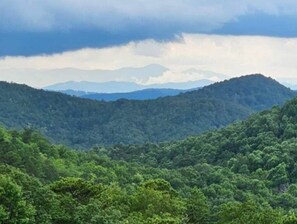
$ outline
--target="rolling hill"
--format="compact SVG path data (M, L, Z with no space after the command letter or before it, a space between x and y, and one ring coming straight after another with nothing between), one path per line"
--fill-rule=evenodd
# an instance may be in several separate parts
M157 142L182 139L188 136L197 134L209 130L223 127L235 121L244 119L254 112L266 109L276 105L282 105L285 101L293 97L297 94L272 79L261 75L250 75L217 83L198 90L181 94L177 96L165 97L154 100L137 101L129 100L120 100L113 102L101 102L69 96L59 93L34 89L27 86L0 82L0 122L7 127L14 128L30 127L38 130L57 143L61 143L78 148L84 148L99 144L108 145L122 143L126 144L135 143Z

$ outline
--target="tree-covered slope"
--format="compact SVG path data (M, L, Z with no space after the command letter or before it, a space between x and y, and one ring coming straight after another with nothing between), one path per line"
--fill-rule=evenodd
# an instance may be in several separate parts
M293 224L297 222L297 174L296 169L297 153L297 97L283 106L259 113L242 122L237 123L217 131L213 131L175 143L135 145L127 146L101 147L85 152L73 151L62 146L51 145L48 141L38 134L29 130L18 132L0 129L0 223L70 223L74 224L93 223L171 224L212 224L232 224L236 223L253 224Z
M216 83L205 88L199 91L199 96L211 97L216 98L227 100L238 103L238 104L252 108L254 110L261 110L268 109L267 105L278 105L283 103L290 97L294 96L294 91L290 90L271 78L268 78L262 75L248 75L222 82ZM195 92L189 92L182 96L189 97L196 97Z
M151 144L136 146L120 146L109 148L104 151L109 157L115 160L123 160L130 163L135 163L160 169L168 169L173 172L177 171L181 173L183 178L171 180L172 185L176 188L188 186L200 188L204 194L215 208L218 204L230 203L232 201L238 201L242 202L252 200L288 211L297 212L297 206L297 162L297 97L280 107L275 107L270 110L255 114L247 120L229 126L220 130L209 132L196 137L191 137L183 141L159 145ZM262 221L244 221L244 213L238 204L238 214L242 219L238 217L237 221L231 220L219 223L266 223ZM230 209L230 214L225 215L231 219L236 217L234 210ZM260 209L255 211L260 214ZM287 223L295 223L296 221Z
M274 81L261 75L252 75L233 79L219 83L194 91L176 96L160 98L155 100L136 101L130 100L121 100L113 102L100 102L68 96L63 94L34 89L23 85L12 84L1 82L0 87L0 122L8 127L14 128L31 127L40 131L54 141L79 148L92 146L96 144L139 143L164 141L181 139L190 135L194 135L208 130L222 127L235 121L243 119L256 111L282 104L287 100L293 97L296 93Z
M152 167L157 167L161 169L183 170L194 175L191 180L205 190L207 196L212 197L212 190L216 192L216 197L229 191L229 200L242 200L250 197L243 194L247 189L250 193L255 190L262 195L257 199L261 200L270 194L268 201L272 205L286 208L297 209L297 196L294 192L297 185L297 156L297 98L295 98L282 107L275 107L270 110L255 114L247 120L229 126L220 130L209 132L196 137L191 137L183 141L172 143L158 145L154 144L150 144L139 146L117 146L106 150L108 156L113 159L139 163ZM244 177L253 178L256 182L248 184L238 183L228 180L228 176L233 174L240 175ZM214 167L223 167L224 173L213 176ZM208 179L211 175L215 179ZM240 189L234 190L239 187Z

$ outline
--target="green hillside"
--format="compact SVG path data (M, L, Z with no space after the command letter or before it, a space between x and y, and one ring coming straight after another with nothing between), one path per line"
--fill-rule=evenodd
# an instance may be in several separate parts
M254 115L245 121L234 124L220 130L210 132L178 142L158 145L154 144L106 147L99 147L87 152L73 151L62 146L52 145L40 135L30 130L19 132L0 129L0 217L1 223L136 223L149 223L153 224L164 223L207 223L288 224L297 222L294 214L297 210L297 153L297 97L280 108L278 107Z
M98 144L102 145L156 142L172 140L177 140L209 130L223 127L235 121L244 119L255 111L267 109L274 105L281 105L287 100L292 98L296 93L274 81L261 75L250 75L214 84L202 89L175 96L143 101L121 100L113 102L100 102L68 96L63 94L34 89L27 86L0 82L0 123L9 128L32 128L38 130L55 142L78 148L87 148Z

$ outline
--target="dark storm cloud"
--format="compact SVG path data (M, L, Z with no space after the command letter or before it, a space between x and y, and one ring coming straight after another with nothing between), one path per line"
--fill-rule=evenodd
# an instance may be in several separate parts
M229 0L225 1L213 0L135 0L43 0L1 0L0 5L0 56L11 55L24 55L49 54L89 47L94 48L99 48L122 44L132 41L136 41L150 38L161 41L172 41L182 33L213 33L220 34L280 36L280 37L297 36L297 30L295 24L297 3L293 1L247 1Z

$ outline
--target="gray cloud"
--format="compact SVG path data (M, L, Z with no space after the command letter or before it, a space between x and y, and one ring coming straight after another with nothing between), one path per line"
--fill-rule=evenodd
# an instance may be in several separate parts
M241 0L243 1L233 0L161 0L129 0L125 1L119 0L25 0L0 0L0 29L4 30L23 31L51 31L86 28L95 28L111 32L117 32L134 27L161 26L165 26L177 29L208 31L218 28L223 24L242 15L259 12L276 15L283 14L292 14L296 13L297 3L291 0L287 1L279 1L275 0L267 1L261 0L255 1Z
M86 48L102 48L122 45L132 41L139 41L147 39L153 39L159 41L174 41L179 40L183 33L194 33L238 35L253 35L287 37L297 37L297 28L294 24L297 18L297 2L293 0L282 1L278 0L260 0L254 1L248 0L132 0L0 0L0 56L6 56L52 54ZM155 50L150 52L153 56L161 53Z

